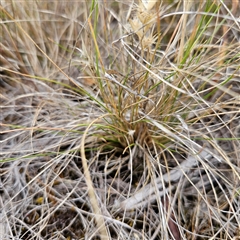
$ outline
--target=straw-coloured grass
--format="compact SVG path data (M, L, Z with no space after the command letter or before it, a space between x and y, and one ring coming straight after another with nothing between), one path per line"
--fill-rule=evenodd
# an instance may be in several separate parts
M3 1L1 7L1 55L0 60L1 120L0 205L0 235L4 239L135 239L163 240L174 239L240 239L240 69L240 24L238 16L240 6L237 1L153 1L93 1L86 1L27 1Z

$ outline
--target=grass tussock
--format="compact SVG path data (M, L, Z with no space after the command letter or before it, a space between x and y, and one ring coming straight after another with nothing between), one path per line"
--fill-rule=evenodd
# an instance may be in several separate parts
M1 7L1 55L0 59L1 135L0 188L0 235L4 239L129 239L174 240L223 239L240 239L240 58L240 23L238 15L240 8L238 1L93 1L86 1L24 1L3 1Z

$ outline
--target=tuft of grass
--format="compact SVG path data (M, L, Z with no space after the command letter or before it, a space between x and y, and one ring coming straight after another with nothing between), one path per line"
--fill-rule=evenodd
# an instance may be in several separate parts
M3 1L0 12L1 20L0 96L1 100L0 221L0 235L5 239L213 239L238 239L240 228L239 196L240 176L240 90L240 25L237 14L240 10L240 4L236 1L160 1L92 1L83 2L69 1L52 1Z

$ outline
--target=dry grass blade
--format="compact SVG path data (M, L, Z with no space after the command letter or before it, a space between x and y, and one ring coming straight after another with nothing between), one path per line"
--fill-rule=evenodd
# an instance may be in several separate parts
M102 118L107 117L108 114L95 119L88 127L87 127L82 137L81 146L81 155L84 173L88 189L89 200L90 200L96 220L96 223L99 229L101 239L109 239L107 231L102 214L101 210L98 203L93 185L91 177L89 170L85 153L85 139L89 130L93 124L97 122Z

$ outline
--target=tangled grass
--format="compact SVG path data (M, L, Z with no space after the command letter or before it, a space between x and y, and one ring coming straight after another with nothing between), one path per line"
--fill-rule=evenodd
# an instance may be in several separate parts
M1 93L0 228L1 239L117 239L146 240L191 239L240 239L240 53L240 4L236 1L164 1L30 1L9 1L1 1L1 34L0 83Z

